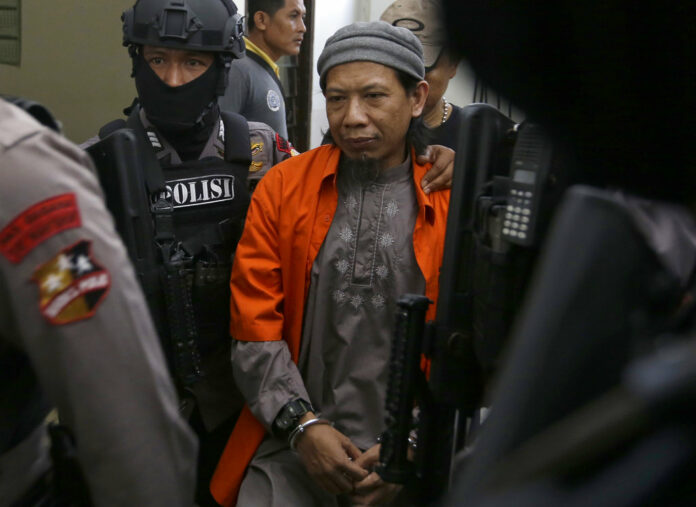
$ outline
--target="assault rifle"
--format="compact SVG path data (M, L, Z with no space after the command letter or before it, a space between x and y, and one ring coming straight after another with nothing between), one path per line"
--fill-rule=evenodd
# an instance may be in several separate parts
M195 273L188 266L188 257L181 245L176 242L173 231L173 205L166 191L164 177L154 154L142 144L134 132L122 121L106 127L100 132L101 140L87 149L95 163L99 179L105 194L107 207L113 215L117 231L125 244L142 288L166 355L172 375L180 388L192 384L200 375L200 357L195 340L197 332L192 312L191 287Z

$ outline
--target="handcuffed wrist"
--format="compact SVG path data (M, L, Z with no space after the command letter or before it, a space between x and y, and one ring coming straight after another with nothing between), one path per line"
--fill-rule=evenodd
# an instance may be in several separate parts
M323 424L333 426L333 423L326 419L318 418L315 417L303 423L298 424L291 432L288 438L289 445L292 450L296 450L296 442L298 437L305 432L307 428L314 425L318 425Z

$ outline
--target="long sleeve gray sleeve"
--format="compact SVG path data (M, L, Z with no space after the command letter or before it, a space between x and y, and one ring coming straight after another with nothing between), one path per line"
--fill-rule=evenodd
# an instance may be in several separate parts
M284 341L248 342L233 340L232 349L232 361L235 379L238 386L247 401L254 416L270 431L274 420L284 405L290 401L300 398L309 401L309 397L298 369L292 360L287 345Z

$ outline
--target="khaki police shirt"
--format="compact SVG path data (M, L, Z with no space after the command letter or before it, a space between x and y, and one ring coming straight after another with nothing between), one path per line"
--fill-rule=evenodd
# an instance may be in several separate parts
M79 457L96 506L180 506L193 504L196 446L194 438L178 414L176 398L144 299L105 205L95 176L85 167L90 167L88 156L57 135L41 127L22 111L0 100L0 296L0 340L22 350L28 356L46 393L59 410L61 422L69 426L76 436ZM0 457L0 496L3 502L19 495L34 470L16 468L16 462L41 461L41 456L20 457L14 448ZM7 455L12 455L15 463L7 462Z

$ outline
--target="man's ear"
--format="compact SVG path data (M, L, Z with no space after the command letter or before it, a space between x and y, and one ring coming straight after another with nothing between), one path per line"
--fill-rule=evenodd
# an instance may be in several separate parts
M270 17L266 12L261 11L257 11L253 17L255 29L262 31L266 31L268 28Z
M449 75L449 80L453 79L455 76L457 72L458 66L458 61L457 63L453 62L451 65Z
M456 75L457 71L460 61L460 59L456 57L446 50L444 50L439 59L443 60L442 64L447 68L447 74L449 81Z
M422 114L428 94L429 90L429 86L426 81L422 80L417 85L411 96L412 102L412 117L416 118Z
M460 61L458 59L449 57L449 61L450 69L449 76L450 80L454 78L457 72L459 65Z

